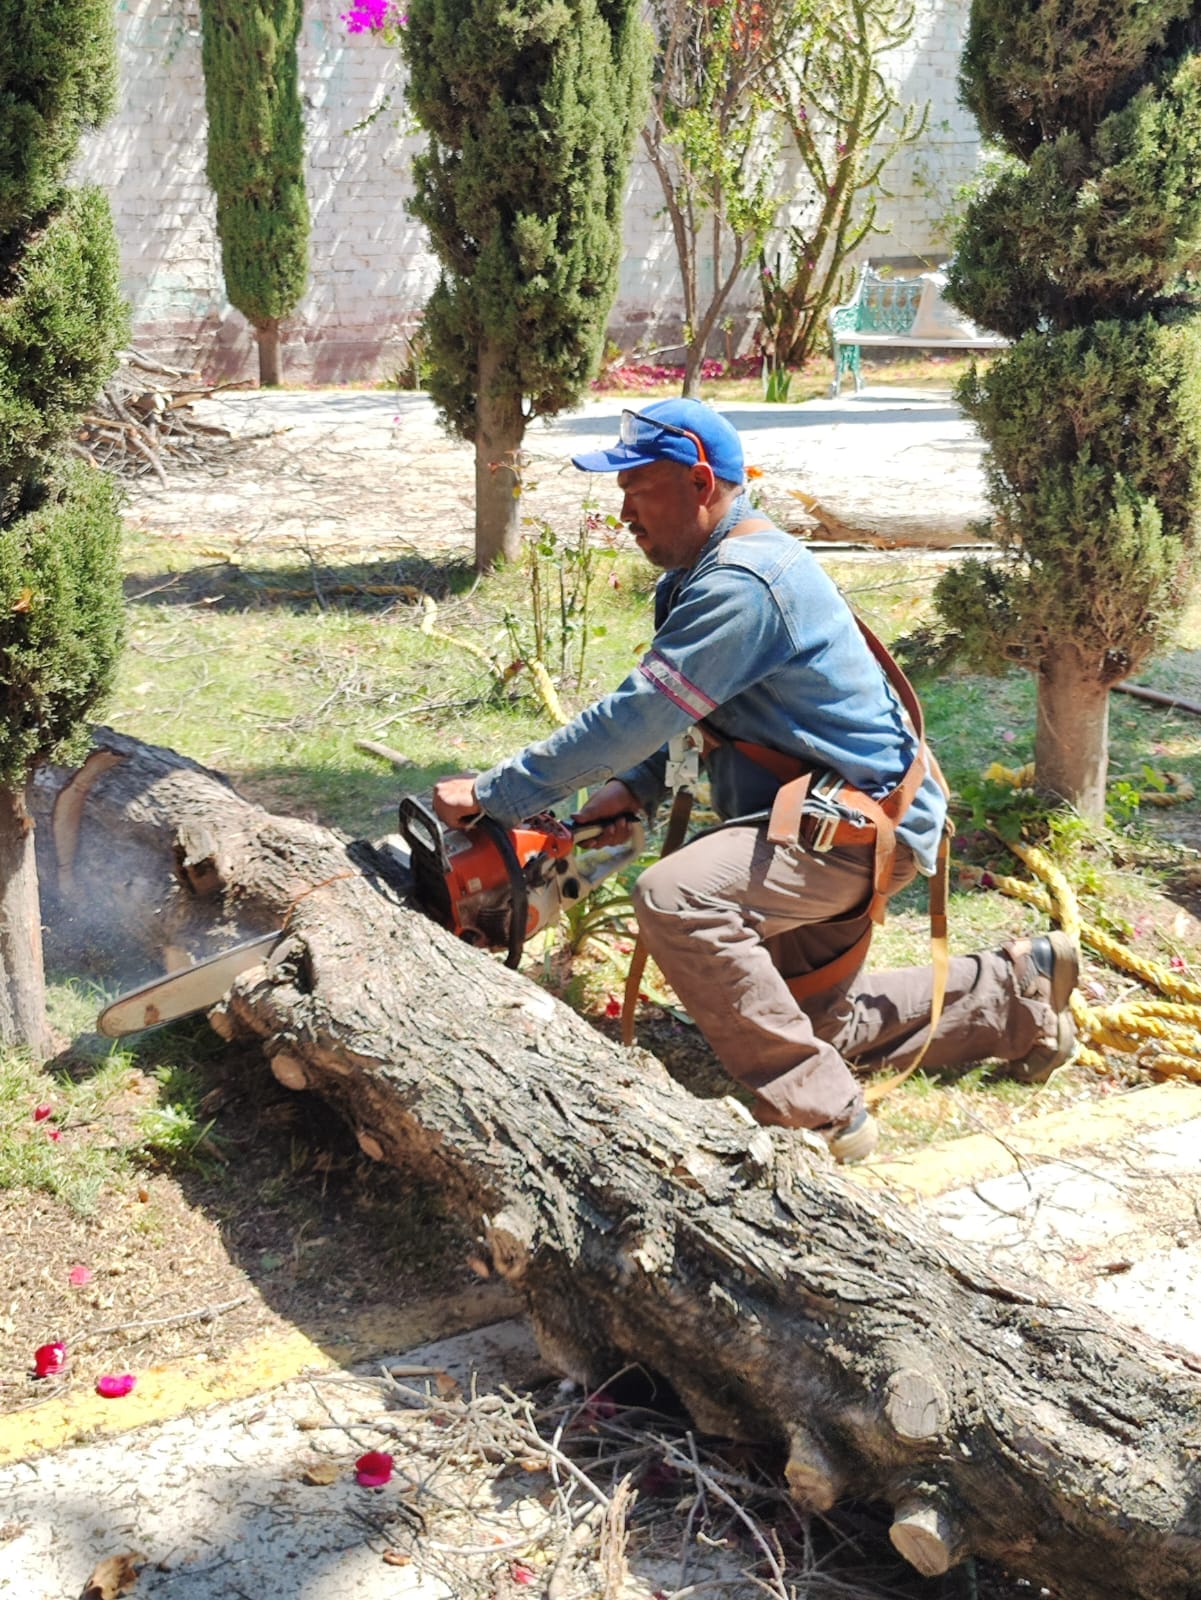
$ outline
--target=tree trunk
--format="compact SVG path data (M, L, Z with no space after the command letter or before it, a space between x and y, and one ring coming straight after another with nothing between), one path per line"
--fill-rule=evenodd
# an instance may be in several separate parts
M502 378L500 348L486 340L480 344L475 445L476 520L475 531L476 568L484 572L500 558L515 559L520 551L519 511L521 484L521 449L525 424L520 398L497 392Z
M281 344L280 324L277 319L255 326L259 366L259 383L262 388L279 387L282 381Z
M1098 821L1104 818L1108 757L1108 686L1099 681L1095 667L1088 664L1077 647L1069 643L1051 648L1042 660L1038 675L1035 763L1038 784L1043 790L1071 804L1085 818Z
M734 1100L697 1100L644 1051L622 1051L523 976L457 941L411 909L375 851L314 826L271 816L239 799L216 774L102 731L98 741L124 764L95 778L82 808L73 876L123 862L120 892L124 917L175 941L183 921L227 920L242 903L275 916L286 932L266 964L244 974L211 1020L225 1037L257 1040L281 1083L322 1094L348 1119L368 1155L430 1178L478 1229L495 1270L521 1291L545 1355L566 1373L592 1384L635 1362L669 1380L701 1428L774 1446L799 1505L820 1511L847 1497L890 1504L896 1548L928 1576L978 1553L1070 1600L1195 1600L1201 1587L1201 1383L1195 1363L1039 1282L993 1271L983 1256L933 1230L889 1197L862 1189L798 1136L758 1127ZM56 786L47 778L38 805L53 814ZM149 863L132 873L138 845Z
M0 790L0 1045L26 1047L39 1061L53 1053L46 1013L38 881L33 824L20 791Z

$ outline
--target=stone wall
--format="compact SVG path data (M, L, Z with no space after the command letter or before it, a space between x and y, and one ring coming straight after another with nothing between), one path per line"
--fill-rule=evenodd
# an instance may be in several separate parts
M419 228L404 211L415 139L406 129L397 54L369 36L348 36L338 16L348 0L308 0L300 58L306 121L312 271L309 289L287 327L286 374L291 380L325 384L390 375L400 367L437 271ZM254 374L253 335L224 297L213 199L204 176L205 128L198 0L118 0L121 76L120 110L84 147L78 176L101 184L111 196L120 242L124 285L132 310L138 347L216 377ZM896 161L886 180L894 196L880 207L890 233L861 252L876 258L935 259L941 251L936 222L976 159L975 125L955 103L955 81L968 0L918 0L919 20L911 46L895 55L890 67L907 98L931 102L929 133L919 146ZM615 343L665 346L680 335L679 285L669 233L658 216L661 202L653 170L639 159L630 182L620 294L610 325ZM734 310L748 309L747 292Z

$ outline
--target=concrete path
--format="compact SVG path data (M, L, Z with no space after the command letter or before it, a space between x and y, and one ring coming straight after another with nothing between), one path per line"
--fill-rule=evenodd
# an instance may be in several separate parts
M237 544L387 548L407 545L423 552L473 546L473 451L441 430L427 396L370 392L233 392L196 404L198 417L260 441L202 470L174 474L166 489L149 477L132 486L128 516L134 526ZM744 437L747 460L764 474L756 483L766 508L785 525L806 533L816 526L809 509L816 501L835 532L874 544L913 543L939 548L971 540L970 524L986 516L981 442L946 392L880 388L855 396L778 407L741 401L724 408ZM595 397L567 416L531 423L524 442L522 515L549 521L563 534L576 527L584 502L615 513L621 500L611 477L580 474L569 458L617 439L621 406L639 403Z

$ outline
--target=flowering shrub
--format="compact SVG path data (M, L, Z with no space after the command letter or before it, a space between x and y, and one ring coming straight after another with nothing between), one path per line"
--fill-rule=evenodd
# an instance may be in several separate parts
M683 365L629 362L607 367L591 384L592 391L601 392L618 389L651 391L664 386L679 387L683 380L685 370ZM735 378L760 376L763 356L755 354L737 358L729 363L716 359L707 359L701 364L701 381L713 381L724 377Z
M400 11L394 0L357 0L348 12L340 14L340 19L346 26L348 32L352 34L384 32L388 27L404 27L408 19L406 13Z

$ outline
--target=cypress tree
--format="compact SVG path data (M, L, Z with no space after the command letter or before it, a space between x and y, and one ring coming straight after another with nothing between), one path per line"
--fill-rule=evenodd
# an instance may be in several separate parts
M450 429L476 444L476 560L481 568L517 552L521 446L527 421L572 405L597 367L620 262L622 205L632 146L645 110L649 59L648 37L637 0L412 0L402 37L409 70L408 103L428 136L427 149L414 163L416 193L410 208L428 229L442 272L424 313L432 395Z
M255 329L262 386L276 386L281 382L280 323L298 304L307 283L309 218L304 182L303 118L298 86L297 44L303 17L303 0L201 0L202 54L208 124L207 176L217 199L217 224L227 296Z
M70 756L86 740L87 720L109 686L121 642L120 518L110 479L60 451L61 444L112 368L127 325L119 292L116 242L105 198L97 189L71 190L64 182L82 128L95 125L109 109L115 83L115 41L110 0L0 0L0 1044L22 1043L39 1053L48 1050L37 884L31 825L24 804L25 782L39 761Z
M1103 814L1108 748L1108 691L1166 641L1193 582L1201 497L1201 328L1195 275L1201 262L1201 7L1185 0L974 0L961 75L961 93L986 136L999 142L1011 158L1001 177L968 209L951 274L950 298L974 320L1016 341L987 371L969 374L958 395L988 444L986 468L999 561L969 561L942 579L935 593L948 646L979 667L1017 662L1038 677L1036 764L1040 786L1094 818Z

